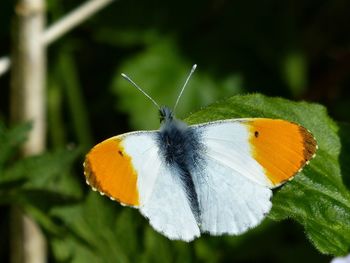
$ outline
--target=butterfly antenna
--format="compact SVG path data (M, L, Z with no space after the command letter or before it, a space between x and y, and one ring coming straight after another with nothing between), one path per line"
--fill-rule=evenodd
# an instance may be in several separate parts
M181 97L184 90L187 85L188 82L195 70L197 66L198 65L194 64L185 82L177 99L175 105L173 109L173 112L175 112L177 106L180 98Z
M123 73L121 73L121 76L128 81L141 92L148 98L152 101L155 106L160 110L160 106L156 103L156 101L143 90L133 81L125 74Z

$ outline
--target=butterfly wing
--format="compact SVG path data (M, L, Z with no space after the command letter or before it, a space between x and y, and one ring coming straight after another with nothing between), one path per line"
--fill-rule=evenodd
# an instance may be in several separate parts
M157 142L157 132L137 132L120 135L109 139L95 146L88 154L84 163L87 182L94 188L113 199L117 200L123 204L139 208L142 214L149 219L151 225L170 239L179 239L189 241L200 235L200 231L217 235L226 233L233 234L239 234L256 225L262 220L271 207L270 199L272 194L271 189L292 178L308 161L314 154L317 147L316 142L310 133L305 129L296 124L281 120L261 119L238 119L221 121L192 126L198 134L202 145L200 166L192 170L191 174L197 195L200 213L200 219L195 217L186 194L189 189L185 189L179 178L179 171L164 163Z
M203 145L203 158L206 168L193 174L201 212L201 231L217 235L225 233L234 234L239 234L256 225L262 220L271 207L270 199L272 194L270 189L278 186L289 180L313 157L317 147L315 139L306 129L296 124L287 121L267 119L234 119L191 126L200 134Z
M141 213L148 218L153 228L162 233L170 239L190 241L199 236L200 236L200 231L196 220L180 181L176 179L179 177L176 171L172 171L167 167L162 166L159 168L157 180L154 185L152 193L149 199L140 209Z
M118 200L120 203L138 208L143 215L149 219L150 223L155 229L171 239L191 240L200 234L198 226L180 182L176 178L176 171L173 171L163 163L159 155L159 148L157 144L157 131L150 131L148 132L136 132L128 133L113 137L104 141L97 145L88 153L84 164L86 180L95 189L113 199Z
M224 166L218 160L206 157L206 162L207 166L200 173L194 174L197 194L199 200L201 229L202 232L208 232L213 235L229 234L233 235L237 235L244 232L248 229L258 225L269 211L271 207L270 199L272 194L271 189L258 184L245 177L228 167Z

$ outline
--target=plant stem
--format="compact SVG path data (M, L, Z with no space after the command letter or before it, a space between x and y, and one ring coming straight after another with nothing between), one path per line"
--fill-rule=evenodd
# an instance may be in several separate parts
M45 21L44 0L18 0L15 7L15 13L16 13L13 37L12 63L10 108L11 118L14 123L31 121L33 125L26 142L22 148L22 154L25 156L41 153L45 147L46 130L45 89L45 47L41 42ZM46 243L42 233L36 223L28 216L23 214L21 210L17 207L13 207L12 214L12 219L11 261L14 263L24 262L25 263L41 263L46 262Z

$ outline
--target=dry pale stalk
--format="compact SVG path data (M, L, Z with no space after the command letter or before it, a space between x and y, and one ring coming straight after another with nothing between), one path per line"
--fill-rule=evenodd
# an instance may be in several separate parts
M46 127L45 104L45 48L41 40L44 28L45 16L44 7L44 0L18 0L15 9L16 19L13 31L12 59L11 92L11 118L14 123L31 121L33 125L27 140L22 149L23 155L31 155L41 153L45 147ZM46 262L46 249L44 237L36 223L30 218L22 213L19 208L14 207L12 213L13 218L12 222L11 259L12 263L41 263Z

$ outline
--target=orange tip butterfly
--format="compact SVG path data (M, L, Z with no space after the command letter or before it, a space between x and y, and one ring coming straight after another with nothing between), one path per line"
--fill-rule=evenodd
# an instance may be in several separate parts
M259 118L227 119L189 126L174 117L173 111L166 107L161 107L126 75L121 74L155 104L160 111L161 127L157 131L136 131L115 136L96 145L86 156L84 170L86 181L93 189L124 205L135 207L147 218L154 229L170 239L190 241L205 233L213 235L238 235L258 225L271 209L272 189L292 179L315 155L317 148L316 140L308 130L298 124L278 119ZM174 106L175 110L188 81L195 69L194 65L182 88Z

